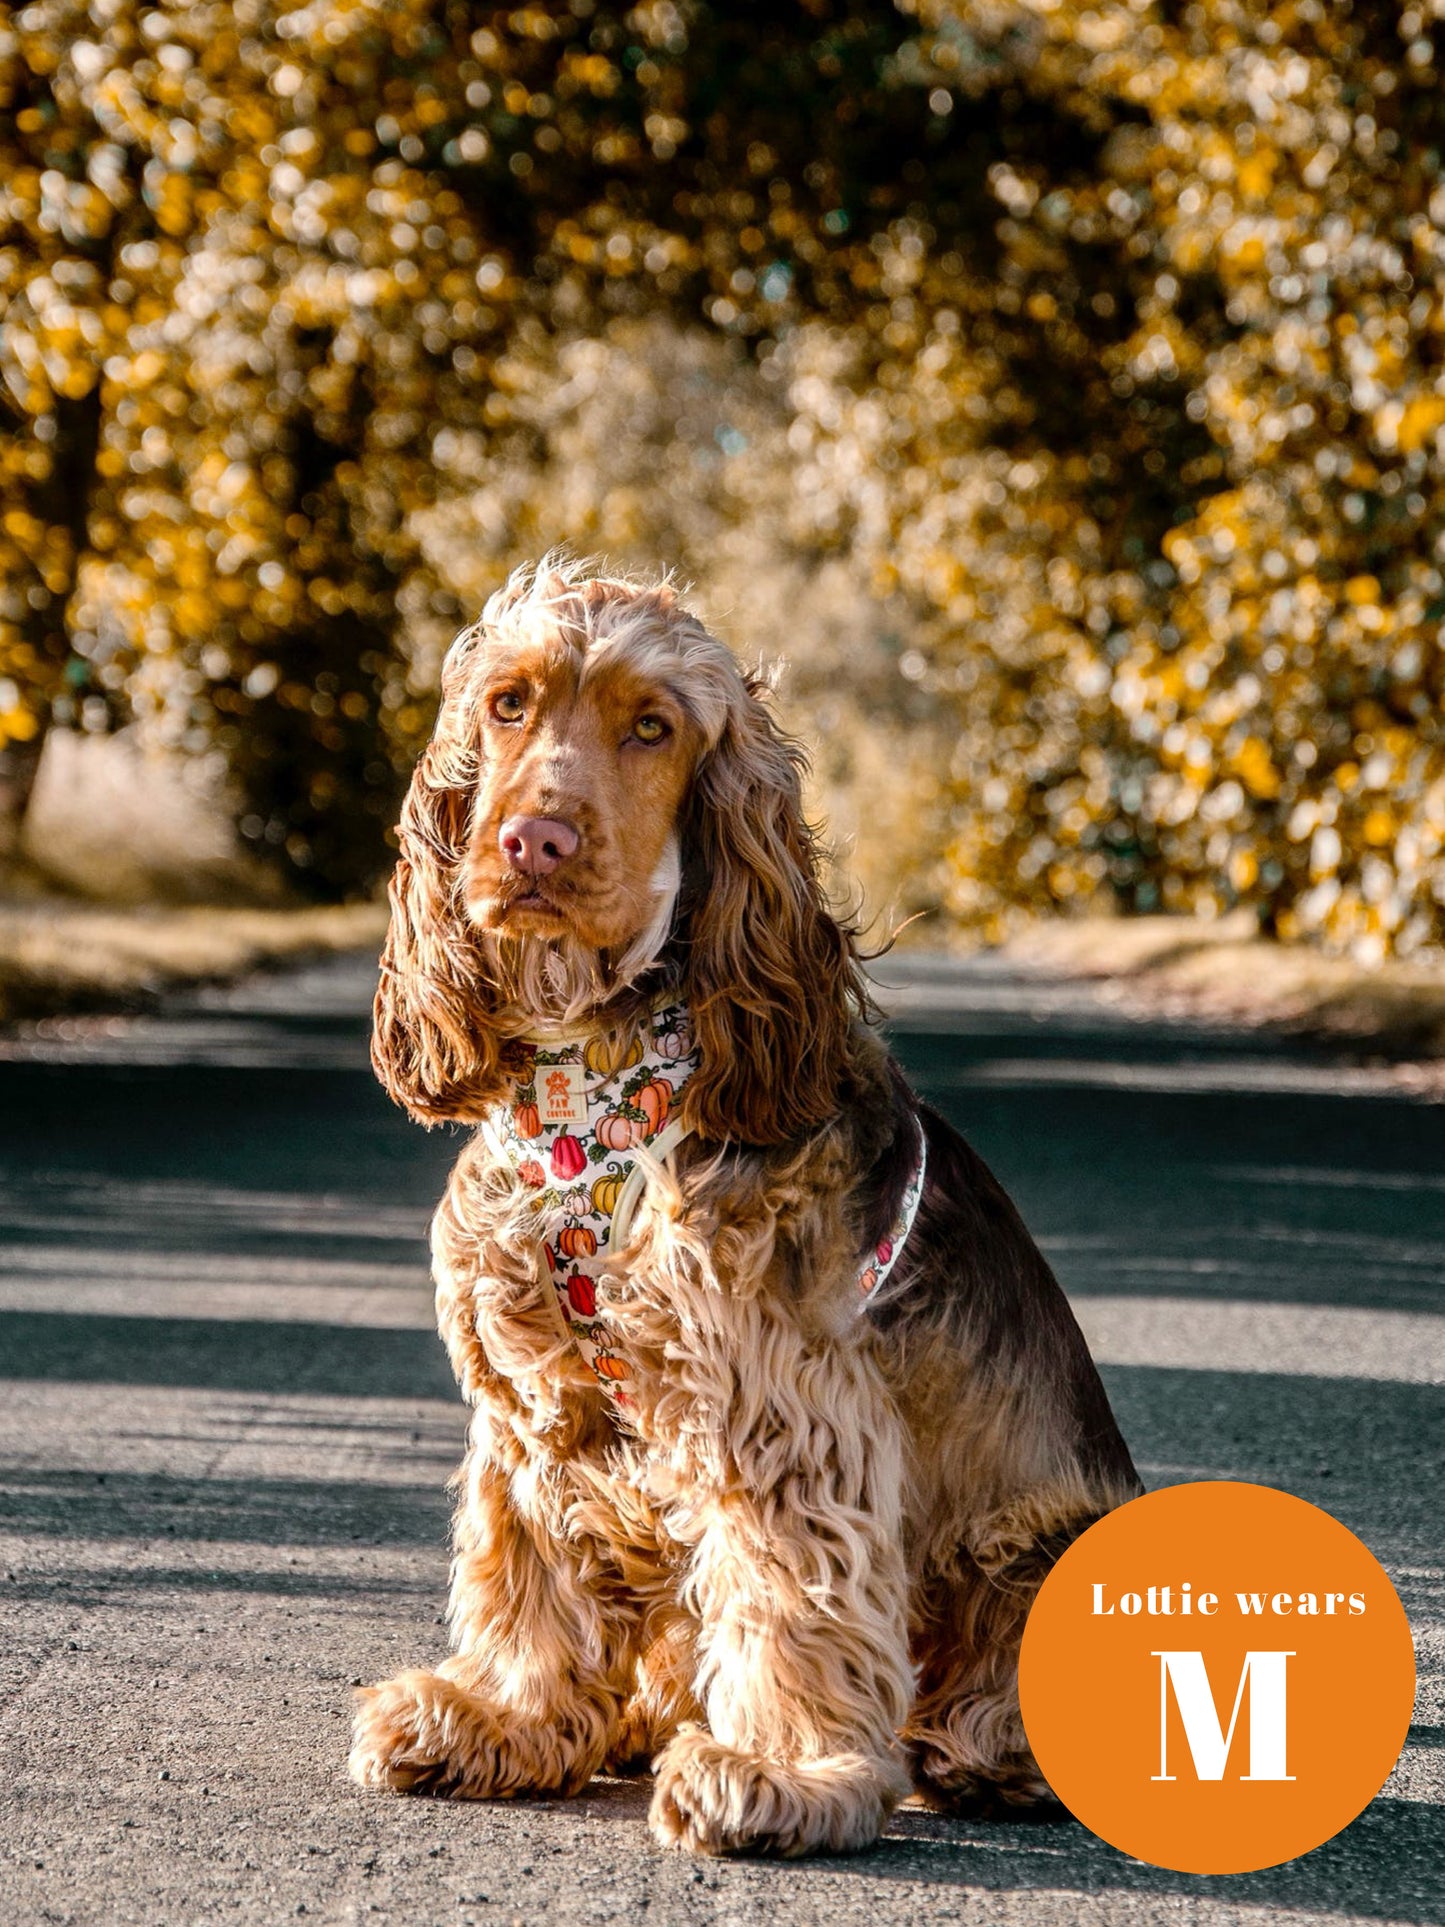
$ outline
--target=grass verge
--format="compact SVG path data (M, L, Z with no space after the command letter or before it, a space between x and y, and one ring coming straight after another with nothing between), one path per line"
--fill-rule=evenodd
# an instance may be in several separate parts
M372 903L308 908L216 908L124 909L53 901L0 904L0 1025L63 1012L147 1008L165 991L182 985L229 980L255 970L357 949L380 948L387 917L385 905Z
M1027 971L1057 978L1099 982L1108 996L1165 1014L1190 1014L1243 1024L1278 1026L1366 1049L1399 1060L1445 1059L1445 968L1397 961L1368 967L1301 946L1282 944L1258 935L1248 913L1209 922L1167 917L1041 922L1003 945L1000 956Z

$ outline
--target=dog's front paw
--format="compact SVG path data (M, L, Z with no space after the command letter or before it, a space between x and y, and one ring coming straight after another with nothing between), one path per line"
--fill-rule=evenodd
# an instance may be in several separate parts
M606 1747L603 1722L593 1706L559 1706L556 1725L533 1725L497 1708L443 1672L413 1670L359 1692L348 1770L361 1785L468 1799L507 1798L525 1792L572 1794L590 1778Z
M727 1747L700 1730L690 1728L677 1736L660 1757L649 1824L660 1844L711 1854L769 1854L791 1857L817 1852L850 1853L871 1845L880 1835L895 1804L909 1790L906 1777L895 1762L850 1753L804 1763L780 1763Z
M352 1777L362 1785L386 1787L397 1791L476 1799L506 1797L543 1782L548 1763L536 1757L540 1749L507 1730L487 1704L454 1681L434 1672L413 1670L359 1692L348 1765Z
M361 1785L386 1787L396 1791L485 1798L495 1790L495 1725L480 1702L452 1682L425 1670L410 1670L384 1683L359 1690L348 1769Z

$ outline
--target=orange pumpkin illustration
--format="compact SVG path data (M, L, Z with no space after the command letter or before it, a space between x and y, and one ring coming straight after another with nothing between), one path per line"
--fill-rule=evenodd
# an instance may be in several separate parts
M533 1139L541 1135L542 1127L538 1106L533 1102L524 1102L516 1107L514 1114L514 1122L519 1135L528 1139Z
M553 1143L550 1160L553 1173L560 1181L567 1182L579 1176L586 1168L586 1155L580 1140L569 1134L562 1134Z
M581 1317L590 1319L596 1316L596 1294L595 1281L587 1274L574 1270L568 1277L566 1283L567 1295L574 1311Z
M568 1225L561 1230L556 1239L557 1248L564 1257L572 1258L593 1256L597 1250L597 1238L590 1228L580 1225Z
M650 1137L659 1132L667 1120L673 1093L672 1088L664 1079L654 1078L636 1091L633 1101L646 1117L646 1135Z
M612 1382L628 1379L631 1375L631 1369L627 1362L611 1352L599 1351L594 1356L592 1362L594 1371L599 1378Z
M612 1111L604 1115L597 1125L596 1132L597 1139L606 1149L624 1150L641 1141L648 1131L645 1118L630 1118L620 1111Z
M623 1047L614 1038L599 1036L589 1040L584 1051L584 1062L588 1070L599 1075L609 1075L623 1069L630 1068L640 1062L643 1052L641 1040L635 1037Z
M518 1166L518 1176L523 1183L529 1186L540 1188L546 1184L546 1174L541 1164L534 1160L526 1160Z

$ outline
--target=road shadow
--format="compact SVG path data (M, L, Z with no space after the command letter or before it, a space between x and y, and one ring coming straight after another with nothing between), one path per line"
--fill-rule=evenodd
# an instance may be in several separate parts
M441 1596L437 1572L429 1569L412 1577L380 1574L360 1567L341 1578L335 1573L313 1573L287 1567L216 1569L202 1562L191 1566L135 1566L128 1569L69 1567L62 1574L17 1572L4 1582L7 1596L17 1601L51 1605L60 1596L86 1607L110 1606L147 1597L231 1594L301 1599L334 1604L343 1591L349 1602L369 1598L415 1600L426 1612L427 1623L436 1616L430 1609ZM435 1542L439 1561L445 1550L445 1522L443 1514Z
M1421 1564L1421 1550L1438 1546L1441 1443L1445 1438L1445 1387L1266 1373L1106 1365L1100 1368L1116 1417L1150 1486L1202 1479L1233 1479L1282 1487L1330 1512L1361 1537L1383 1563L1407 1568L1400 1587L1408 1609L1441 1610L1439 1575Z
M196 1388L289 1394L306 1393L353 1397L456 1399L455 1383L440 1339L431 1331L299 1322L141 1317L50 1311L0 1311L0 1349L6 1379Z
M443 1485L370 1484L358 1479L318 1480L253 1477L226 1479L40 1469L0 1466L0 1524L17 1533L59 1540L237 1542L273 1546L441 1546L446 1544L449 1510ZM143 1568L126 1577L144 1583ZM347 1582L333 1577L333 1591Z
M1445 1923L1445 1898L1439 1869L1445 1865L1445 1812L1434 1806L1379 1797L1349 1828L1310 1854L1256 1873L1194 1876L1150 1866L1121 1853L1068 1817L1052 1821L1002 1822L957 1818L910 1806L896 1812L884 1837L873 1850L856 1856L820 1856L809 1864L867 1881L927 1882L937 1886L995 1893L1134 1895L1177 1904L1193 1899L1415 1923L1430 1927ZM596 1779L573 1802L580 1816L640 1829L645 1826L652 1781ZM714 1864L775 1870L781 1891L796 1863L732 1861Z
M352 1197L362 1206L380 1196L393 1203L432 1205L459 1144L454 1132L425 1133L393 1106L363 1062L355 1070L197 1064L183 1060L155 1065L7 1062L3 1067L7 1103L0 1115L0 1173L86 1177L99 1172L119 1184L183 1178L246 1190L312 1191Z
M1085 1078L1035 1087L1007 1080L1007 1064L1050 1059L1062 1070L1082 1053L1075 1029L1024 1026L1005 1035L896 1036L891 1040L914 1084L961 1130L1004 1183L1071 1293L1172 1294L1266 1302L1438 1311L1445 1291L1445 1184L1441 1178L1439 1109L1398 1099L1264 1090L1230 1092L1109 1087ZM1114 1035L1097 1055L1151 1060L1149 1038ZM972 1070L992 1063L1001 1081L960 1087ZM1180 1054L1156 1043L1151 1054L1161 1064ZM1254 1048L1233 1038L1232 1053Z
M1445 1387L1281 1374L1106 1365L1103 1375L1123 1431L1152 1484L1200 1478L1232 1478L1283 1486L1340 1517L1383 1559L1419 1565L1412 1553L1438 1537L1439 1441L1445 1434ZM457 1405L455 1385L443 1347L431 1331L304 1322L125 1316L48 1311L2 1311L0 1347L8 1379L290 1395L427 1399Z
M1077 1023L1041 1026L1016 1019L1003 1029L892 1039L906 1068L999 1173L1070 1291L1186 1295L1248 1301L1437 1310L1445 1290L1445 1201L1435 1108L1397 1100L1256 1090L1245 1094L998 1082L965 1089L950 1081L989 1061L1047 1059L1062 1067L1088 1045ZM423 1263L424 1226L462 1141L457 1131L421 1132L390 1104L359 1056L355 1069L213 1065L14 1062L4 1065L7 1102L0 1116L0 1242L39 1241L94 1251L121 1246ZM1098 1050L1167 1063L1209 1053L1198 1040L1114 1030ZM1255 1054L1255 1040L1230 1037L1211 1047L1216 1055Z
M915 1879L1002 1892L1022 1890L1126 1893L1173 1899L1197 1898L1258 1907L1278 1907L1430 1924L1445 1922L1445 1893L1440 1874L1445 1862L1445 1813L1437 1806L1382 1798L1373 1802L1353 1825L1312 1853L1270 1869L1245 1874L1189 1875L1149 1866L1125 1856L1072 1821L1050 1828L958 1821L909 1809L895 1816L887 1839L867 1861L831 1863L876 1876Z

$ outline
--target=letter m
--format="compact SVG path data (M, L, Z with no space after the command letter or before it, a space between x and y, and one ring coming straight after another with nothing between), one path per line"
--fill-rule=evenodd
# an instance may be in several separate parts
M1157 1781L1174 1780L1167 1763L1168 1697L1171 1685L1198 1780L1222 1781L1246 1689L1250 1695L1250 1770L1240 1778L1249 1781L1286 1781L1295 1778L1286 1771L1286 1662L1293 1652L1247 1651L1227 1730L1222 1727L1201 1651L1163 1651L1150 1654L1160 1661L1160 1771L1151 1778Z

